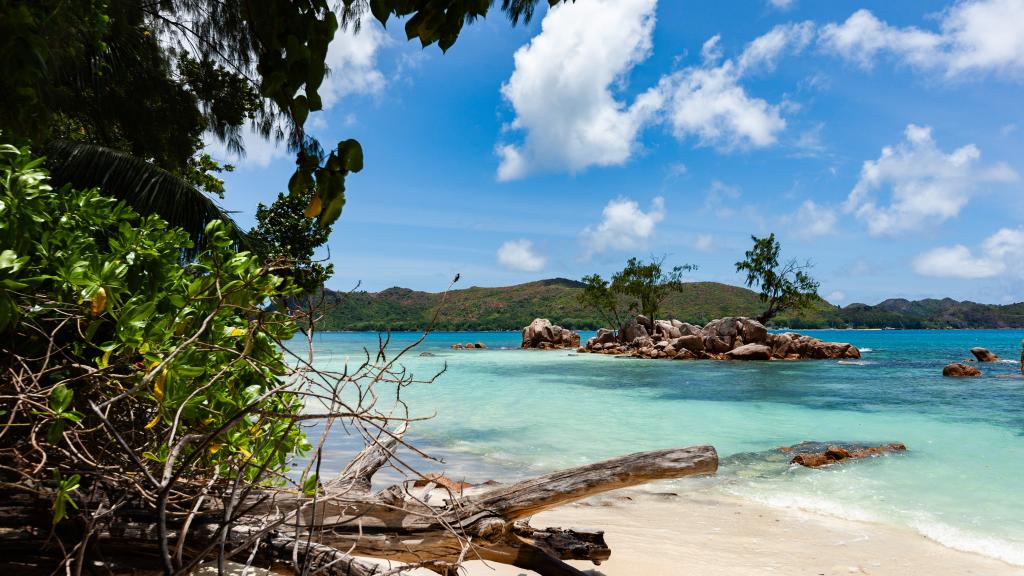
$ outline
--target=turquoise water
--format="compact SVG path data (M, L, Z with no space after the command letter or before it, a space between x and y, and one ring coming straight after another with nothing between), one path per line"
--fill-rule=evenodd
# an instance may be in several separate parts
M707 443L715 446L723 460L714 488L773 506L801 508L842 517L905 525L945 545L1024 566L1024 383L1017 361L1024 331L805 331L826 340L849 341L863 349L862 364L827 361L735 363L634 360L562 351L520 351L518 333L436 333L401 362L417 376L426 376L446 366L446 372L432 384L407 387L401 394L416 416L434 416L415 425L409 437L446 462L424 465L471 481L492 478L508 480L629 452ZM905 442L908 453L816 470L790 466L769 451L804 441ZM376 333L319 334L316 343L319 365L336 367L361 357L362 347L376 348ZM942 365L967 358L972 346L984 346L1010 361L981 365L986 377L973 379L942 378ZM351 441L340 433L332 438L326 466L339 465L351 451ZM454 351L451 342L487 343L489 350ZM395 334L394 344L407 344L418 335Z

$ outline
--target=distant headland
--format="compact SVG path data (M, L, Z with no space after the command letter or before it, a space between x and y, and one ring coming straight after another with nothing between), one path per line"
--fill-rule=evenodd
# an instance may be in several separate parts
M473 330L519 330L537 317L549 318L555 324L581 330L603 328L601 317L578 301L583 283L563 278L553 278L505 287L473 287L451 291L434 327L438 330L462 331ZM821 299L805 310L780 314L769 323L769 328L786 327L796 329L834 328L875 329L891 328L908 329L1024 328L1024 302L1004 305L984 304L947 298L919 300L888 299L874 305L855 303L840 307ZM427 326L441 300L441 294L394 287L378 292L337 292L325 289L324 298L327 309L318 327L324 330L419 330ZM756 316L763 306L756 292L742 287L713 282L689 282L663 302L663 316L702 325L713 319L729 316Z

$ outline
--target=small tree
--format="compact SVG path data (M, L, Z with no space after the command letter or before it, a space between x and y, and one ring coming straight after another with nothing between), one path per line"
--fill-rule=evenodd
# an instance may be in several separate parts
M652 258L650 262L645 262L634 257L629 259L624 269L612 277L612 290L635 299L635 305L639 312L648 318L654 320L663 301L673 292L682 290L682 273L697 269L695 265L687 264L676 266L667 272L663 270L665 255L660 258Z
M663 269L664 257L645 262L634 257L628 260L624 269L614 274L610 282L605 280L598 273L583 278L584 287L579 297L581 303L598 311L606 324L620 331L631 318L631 314L640 313L650 318L654 319L664 299L673 292L682 289L682 274L687 271L695 270L697 266L688 264L674 267L666 273Z
M756 320L765 324L784 310L805 308L819 298L817 291L819 283L806 272L814 266L809 260L800 265L794 258L781 265L779 259L781 247L773 233L763 239L751 235L754 244L753 248L745 253L745 260L736 263L736 270L747 272L746 284L749 288L757 285L760 289L760 300L768 306Z
M318 292L333 273L333 264L325 264L314 260L314 252L327 242L332 226L320 223L317 219L306 217L308 205L316 198L315 183L302 193L286 195L281 193L270 207L260 203L256 213L257 225L249 233L255 242L258 254L268 260L284 261L291 270L294 281L306 294Z
M593 274L581 278L584 286L579 298L580 303L596 310L605 324L620 332L624 324L628 321L629 307L619 293L614 290L612 284L605 280L598 274Z

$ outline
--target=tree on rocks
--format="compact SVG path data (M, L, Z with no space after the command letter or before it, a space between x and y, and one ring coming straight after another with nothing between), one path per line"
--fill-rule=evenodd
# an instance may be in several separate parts
M750 287L758 286L760 290L760 300L768 306L756 319L764 324L785 310L805 308L820 298L817 292L819 283L810 276L808 270L813 267L809 260L800 265L794 258L780 264L779 258L781 246L773 233L763 238L751 236L754 243L753 248L745 253L745 260L736 263L737 272L747 272L746 285Z

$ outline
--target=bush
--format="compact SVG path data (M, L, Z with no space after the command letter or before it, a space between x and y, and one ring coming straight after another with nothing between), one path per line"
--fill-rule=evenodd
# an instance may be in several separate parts
M15 462L18 469L43 468L35 477L58 479L81 475L83 488L94 480L137 476L141 472L160 479L166 468L183 478L240 475L248 481L281 480L292 455L310 448L294 419L274 417L298 414L302 403L283 376L291 373L277 343L291 337L297 328L290 317L265 306L271 299L295 294L290 283L270 273L254 255L231 250L232 241L223 223L214 221L205 228L209 248L192 261L181 260L191 243L187 235L155 216L141 217L125 205L93 190L52 189L38 159L27 150L3 144L0 148L0 351L0 412L8 425L0 429L3 463ZM32 488L32 481L1 471L2 479ZM67 510L60 490L61 511Z

